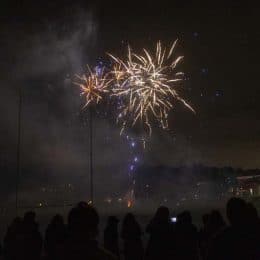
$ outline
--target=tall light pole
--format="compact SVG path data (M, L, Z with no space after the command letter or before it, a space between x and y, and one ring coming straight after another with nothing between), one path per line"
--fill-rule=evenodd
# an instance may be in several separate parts
M15 200L16 206L16 215L18 215L19 203L19 190L20 174L21 166L20 168L21 160L21 156L20 152L21 148L21 125L22 107L22 90L21 86L19 86L18 95L18 108L17 127L17 155L16 162L17 166L16 173L16 202Z
M90 169L89 167L90 173L90 199L92 205L94 202L94 196L93 173L93 115L92 106L90 106L89 109L89 161Z

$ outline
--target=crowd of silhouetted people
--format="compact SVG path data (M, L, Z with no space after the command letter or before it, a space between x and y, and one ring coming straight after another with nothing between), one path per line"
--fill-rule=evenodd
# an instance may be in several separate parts
M119 233L119 219L115 216L109 216L104 232L104 239L103 244L99 245L96 239L98 234L99 216L95 208L82 201L68 213L67 225L61 215L54 216L46 229L44 239L40 233L38 224L35 219L35 212L26 212L23 218L18 217L13 220L6 233L3 244L0 248L0 253L4 259L11 260L25 259L32 260L43 259L64 260L71 259L107 260L112 259L139 260L143 259L152 260L174 259L179 260L234 260L260 260L260 222L256 208L251 204L239 198L231 198L226 205L227 224L218 210L214 210L202 217L203 225L199 231L193 223L190 211L185 211L179 214L173 223L168 207L160 206L144 231L133 214L128 213L121 222L121 228ZM143 238L145 231L149 238L144 247ZM121 246L120 239L123 241Z

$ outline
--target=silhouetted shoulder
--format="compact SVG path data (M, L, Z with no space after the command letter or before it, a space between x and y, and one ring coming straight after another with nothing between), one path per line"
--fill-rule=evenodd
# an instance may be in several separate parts
M102 248L98 248L96 257L98 257L94 260L115 260L118 258L112 254L108 251Z

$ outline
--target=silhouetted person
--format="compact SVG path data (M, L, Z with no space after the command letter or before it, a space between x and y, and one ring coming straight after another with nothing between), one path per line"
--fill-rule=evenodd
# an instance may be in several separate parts
M227 204L226 211L230 226L224 229L224 231L217 235L213 242L212 247L210 251L208 259L215 259L219 260L234 259L238 260L247 259L253 260L260 259L259 231L255 229L256 225L250 223L251 220L248 206L245 201L239 198L231 198Z
M4 259L3 252L2 243L0 243L0 259Z
M173 231L172 233L173 226L170 220L169 211L170 210L166 207L163 206L159 207L153 218L148 225L146 229L146 231L150 236L147 247L145 257L145 259L161 259L159 260L166 259L172 259L173 248L172 241Z
M211 215L207 213L203 215L202 218L202 222L203 226L201 228L199 232L200 233L199 235L201 240L207 240L208 236L208 228L210 216Z
M208 225L210 216L211 215L207 213L202 216L202 223L203 225L199 232L199 243L200 249L201 255L200 253L202 260L206 259L208 248L208 238L209 240Z
M38 224L35 220L36 215L35 212L29 211L24 214L24 216L22 224L22 231L23 239L22 243L23 247L23 259L31 259L33 260L40 259L42 250L42 238L40 233L38 229Z
M68 219L68 238L65 245L64 255L59 257L59 259L76 260L80 259L99 260L105 260L116 259L113 255L105 250L100 248L96 240L96 237L98 233L99 217L97 211L91 206L85 203L81 202L76 207L72 208L69 214Z
M247 212L248 224L257 229L259 229L260 221L257 210L252 203L247 203Z
M35 260L40 259L41 255L42 247L42 239L40 233L38 229L38 225L35 221L35 213L30 211L25 213L23 220L16 218L8 230L5 239L5 253L6 259L18 259Z
M210 215L210 214L207 213L203 215L202 218L203 227L205 230L209 221Z
M223 230L226 226L225 222L222 216L218 210L213 210L210 214L210 215L207 227L208 232L210 237L215 237L219 232L223 231Z
M123 221L122 228L121 236L124 242L124 252L125 260L136 260L143 259L143 247L141 238L142 232L140 226L136 220L133 214L129 213L125 216L125 217Z
M260 259L260 241L259 243L260 235L260 221L257 210L252 203L247 203L246 208L247 206L247 213L246 211L247 216L246 217L248 225L248 231L251 237L252 241L252 245L250 245L254 248L251 250L255 251L255 256L256 254L257 259Z
M200 237L201 257L202 255L203 259L206 259L208 255L208 251L211 246L212 242L214 241L216 236L224 230L226 226L225 222L222 216L218 210L213 210L208 216L207 222L203 229L203 233L200 233Z
M4 255L5 259L10 260L15 259L19 259L19 257L21 253L22 247L21 249L22 230L22 220L20 217L16 217L8 228L7 232L4 238Z
M119 220L114 216L109 216L107 222L107 224L104 231L104 248L109 251L113 253L115 256L119 257L119 253L118 236L118 224Z
M189 211L185 211L183 212L177 216L177 221L174 228L174 236L175 256L174 260L175 259L195 260L199 258L198 238L198 234L197 229L193 224L191 215Z
M59 215L55 215L52 219L46 230L45 237L45 250L49 259L57 259L60 254L61 251L64 251L64 244L66 237L67 232L66 231L66 227L64 224L63 217Z

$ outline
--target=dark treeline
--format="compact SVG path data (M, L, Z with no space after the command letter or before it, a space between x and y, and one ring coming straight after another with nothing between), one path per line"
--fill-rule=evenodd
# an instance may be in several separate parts
M136 196L141 198L148 197L153 197L158 195L165 197L177 198L185 194L189 193L196 194L200 189L200 193L205 193L205 196L215 198L222 194L226 194L230 188L234 188L239 185L237 177L246 176L255 176L260 175L260 169L246 169L227 167L212 167L198 164L190 166L168 167L163 166L149 167L144 166L139 168L135 175L136 185Z
M218 180L222 180L235 178L241 176L253 176L260 175L260 169L247 169L228 167L229 166L224 167L220 167L208 166L200 164L195 164L191 166L168 167L164 166L148 167L144 166L139 168L136 177L144 180L149 178L155 178L159 176L165 177L171 179L181 179L183 175L188 177L191 181L199 179L205 181L209 180L213 181Z

